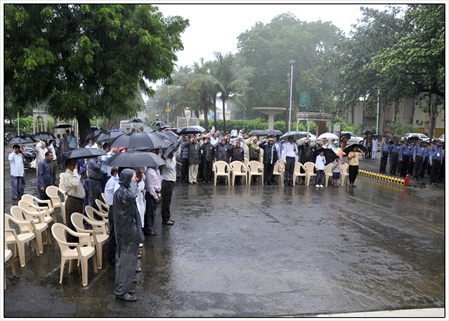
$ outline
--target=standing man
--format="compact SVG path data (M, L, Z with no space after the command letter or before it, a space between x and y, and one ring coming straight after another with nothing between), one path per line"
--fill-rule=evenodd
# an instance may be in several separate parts
M200 160L200 147L197 141L197 140L196 136L192 137L190 143L186 146L188 146L188 150L189 170L189 184L197 184L198 171Z
M174 151L172 151L165 160L165 166L162 171L161 196L161 206L162 224L167 225L174 225L175 221L171 219L170 207L175 181L176 183L176 163L174 157Z
M36 177L38 174L38 166L41 161L45 158L45 153L48 151L46 142L42 140L41 140L36 144L35 149L36 156L35 160L36 172Z
M16 144L17 145L13 145L13 152L10 153L8 157L10 164L11 185L12 197L13 200L19 200L24 192L24 187L25 183L24 178L24 166L23 155L20 151L20 146Z
M288 142L284 144L284 147L283 160L286 165L285 166L285 171L284 186L293 186L293 176L296 157L298 150L293 136L289 136L288 138Z
M431 148L429 154L430 177L430 184L433 185L437 185L437 183L442 162L443 156L442 146L440 141L437 141Z
M237 161L244 162L244 150L242 146L241 148L241 142L237 140L234 147L232 148L231 153L231 161Z
M424 148L424 143L425 142L421 141L415 146L413 153L413 165L414 163L413 172L413 179L419 181L420 179L421 170L423 165L424 154L425 146Z
M116 245L114 225L113 214L113 199L115 190L119 180L118 175L118 167L111 167L111 177L107 182L105 188L105 193L107 205L109 206L108 216L109 226L108 250L109 260L109 264L115 265L115 259Z
M50 150L45 153L45 158L39 162L38 167L38 186L37 184L39 200L49 199L49 198L45 191L46 188L54 184L53 180L52 167L53 154Z
M188 135L184 135L182 139L184 140L181 144L181 159L182 163L181 168L181 182L183 182L187 183L189 180L189 166L188 151L189 151L188 147L189 141L189 137Z
M71 216L73 212L83 213L83 207L85 195L86 195L80 175L78 173L78 161L75 159L70 159L66 161L66 171L61 174L61 178L59 186L68 196L66 203L66 218L67 226L73 230L76 230L73 225L71 221ZM67 238L68 242L75 242L78 238L68 234Z
M390 169L390 174L394 176L396 174L398 166L398 158L399 146L399 141L395 142L397 143L393 142L391 143L389 149Z
M259 145L260 147L264 152L263 158L264 168L264 184L267 185L272 185L274 165L278 160L277 157L277 152L276 147L274 143L274 139L273 138L269 138L264 142L263 142Z
M144 217L144 235L156 236L158 234L154 229L154 221L156 214L157 209L157 205L161 202L161 182L155 166L153 167L148 167L145 173L145 193L146 207Z
M89 205L98 210L95 200L97 199L101 199L102 185L103 175L102 168L102 164L98 157L95 157L88 160L87 170L89 179Z
M213 145L212 145L210 141L210 137L206 137L205 139L205 143L201 146L201 152L203 167L203 172L204 170L203 177L204 183L210 183L212 178L212 165L214 158L214 153L215 149Z
M350 187L356 187L354 184L356 178L358 174L359 156L364 156L364 152L357 147L355 145L350 153L349 151L348 157L349 163L349 179Z
M78 144L77 137L75 135L73 129L70 133L70 137L68 143L69 141L69 149L72 150L78 148Z
M53 183L56 183L56 177L57 159L57 151L55 145L55 140L51 139L50 141L49 139L49 143L47 147L48 151L51 151L53 154L53 158L51 163L52 169L52 177Z
M386 173L386 170L389 153L388 138L385 138L385 139L381 146L381 154L380 169L380 173Z
M134 277L136 270L138 258L139 244L144 241L144 237L141 226L141 221L136 202L136 198L138 195L138 189L136 179L136 172L131 169L124 169L119 176L119 184L120 186L114 194L113 203L114 204L113 219L115 223L116 250L115 271L115 288L114 292L117 300L128 302L134 302L138 300L134 295L129 293Z

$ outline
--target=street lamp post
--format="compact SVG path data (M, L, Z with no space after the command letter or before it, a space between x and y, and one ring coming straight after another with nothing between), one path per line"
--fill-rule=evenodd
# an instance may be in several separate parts
M289 103L290 101L289 108L288 126L288 133L290 130L291 121L292 105L292 98L293 80L293 65L295 62L295 60L290 60L289 63L291 64L290 81L290 96Z

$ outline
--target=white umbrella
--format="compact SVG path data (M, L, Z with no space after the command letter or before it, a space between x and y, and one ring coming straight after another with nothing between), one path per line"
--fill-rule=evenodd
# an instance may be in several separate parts
M338 140L339 138L338 136L332 133L324 133L319 136L318 137L317 139L319 140L325 138L328 140Z

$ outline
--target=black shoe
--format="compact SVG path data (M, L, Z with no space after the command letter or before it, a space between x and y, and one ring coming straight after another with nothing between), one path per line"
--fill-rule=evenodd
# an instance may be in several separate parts
M272 183L270 182L268 182L267 185L272 185Z
M135 293L137 291L133 290L129 290L127 293L131 295Z
M294 185L290 182L289 181L288 186L292 186Z
M138 299L134 296L128 293L123 294L125 295L120 296L116 295L116 300L128 302L136 302L137 300Z
M144 235L147 236L157 236L157 233L152 231L150 232L144 232Z

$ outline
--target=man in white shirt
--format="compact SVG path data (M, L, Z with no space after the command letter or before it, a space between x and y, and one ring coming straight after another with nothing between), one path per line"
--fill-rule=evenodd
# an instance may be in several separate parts
M13 145L13 152L10 153L8 157L10 164L11 185L12 197L13 200L19 200L24 192L24 187L25 183L24 178L24 165L23 156L20 150L20 145Z
M144 220L144 235L154 236L158 235L154 229L154 221L158 204L161 202L161 182L156 170L156 167L148 167L145 173L145 194L146 206Z
M173 192L174 184L176 181L176 162L174 156L174 151L172 151L165 160L166 164L162 171L161 196L161 204L162 224L167 225L174 225L175 221L171 219L170 210L171 200Z
M66 201L66 211L67 219L66 217L67 226L73 230L76 230L73 225L71 221L71 216L73 212L83 213L84 201L85 195L86 195L80 175L78 173L78 161L75 159L70 159L66 161L66 171L60 175L60 182L59 187L67 193L68 197ZM78 238L68 234L67 239L68 242L77 242Z
M105 194L107 204L109 207L108 215L109 227L108 249L109 257L109 264L114 265L115 263L115 256L116 246L114 226L113 215L113 201L114 193L118 185L119 180L118 175L118 167L111 167L111 175L110 179L106 183L104 192Z
M298 148L295 142L294 143L294 139L293 135L288 137L288 142L284 144L283 149L284 150L283 155L283 160L286 165L285 166L285 171L284 186L293 186L293 175L296 157L296 156L298 152Z

